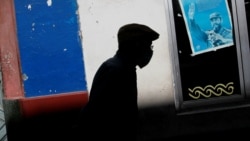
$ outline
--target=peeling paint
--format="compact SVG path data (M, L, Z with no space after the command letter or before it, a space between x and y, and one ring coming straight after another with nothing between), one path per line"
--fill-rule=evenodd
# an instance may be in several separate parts
M27 8L29 8L27 9L31 11L32 7L30 3Z
M82 33L79 29L78 34L79 36L82 40Z
M59 0L55 1L51 0L15 0L15 6L18 40L18 46L20 50L20 55L22 72L21 77L23 84L25 97L33 97L45 95L51 95L59 93L65 93L73 91L87 91L86 87L83 57L81 40L78 36L79 32L78 11L76 0ZM5 59L5 69L12 69L8 62L9 58L12 58L11 54L6 54ZM74 64L70 63L74 60ZM30 69L32 68L40 68L38 69ZM62 64L59 62L66 62ZM20 73L18 70L16 73ZM45 84L47 85L40 85Z
M76 15L79 15L79 10L76 10Z
M12 61L13 63L14 58L13 54L9 51L6 51L6 55L5 53L2 61L3 68L2 66L2 71L6 71L10 72L17 73L16 69L14 69L13 65Z
M56 93L57 91L58 90L54 90L50 89L49 92L50 93Z
M48 6L52 6L52 0L47 0L47 4Z
M28 80L28 76L24 73L22 76L22 78L24 81Z
M11 52L7 52L4 56L4 60L7 62L9 62L9 59L10 61L13 57L13 54Z
M32 23L32 31L35 31L35 23Z

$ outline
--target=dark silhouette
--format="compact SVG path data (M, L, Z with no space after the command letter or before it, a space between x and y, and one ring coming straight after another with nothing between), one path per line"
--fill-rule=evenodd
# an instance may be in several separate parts
M137 106L137 84L136 67L142 68L149 63L153 54L152 45L152 41L153 41L159 38L159 34L146 25L131 23L133 24L128 24L121 27L118 32L118 49L115 55L103 63L95 74L90 92L89 102L87 104L83 109L80 118L79 139L84 140L88 139L93 141L98 139L112 141L136 141L138 107Z

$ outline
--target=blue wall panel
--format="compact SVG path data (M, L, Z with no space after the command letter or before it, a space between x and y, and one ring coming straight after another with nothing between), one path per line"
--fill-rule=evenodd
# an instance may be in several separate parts
M20 54L21 67L23 78L25 97L30 97L63 93L78 91L87 91L83 57L79 26L77 13L78 7L76 0L15 0L15 4L17 27L17 32Z

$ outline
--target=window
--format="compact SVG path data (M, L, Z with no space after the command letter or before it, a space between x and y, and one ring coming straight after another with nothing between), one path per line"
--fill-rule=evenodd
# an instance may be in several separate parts
M169 43L170 50L172 54L172 63L175 64L173 68L175 85L175 99L176 109L181 113L196 111L202 111L219 109L224 108L242 106L247 104L248 90L246 87L249 82L248 78L249 66L246 60L250 57L249 51L249 45L244 45L245 40L242 39L242 35L246 34L246 30L238 27L241 25L246 25L246 19L239 19L238 15L242 14L241 11L236 11L242 7L242 1L230 0L189 0L188 2L183 0L166 0L166 8L168 24L170 42ZM216 30L219 22L225 29ZM227 38L230 32L231 29L232 33L229 39ZM213 26L213 22L217 22L215 26ZM243 48L248 48L247 51Z

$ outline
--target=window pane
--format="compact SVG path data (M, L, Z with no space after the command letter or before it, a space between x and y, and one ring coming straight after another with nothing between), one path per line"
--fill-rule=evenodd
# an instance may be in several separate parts
M181 0L172 0L174 13L175 27L177 42L177 46L179 61L180 73L182 89L182 93L183 101L187 101L201 99L213 98L222 97L226 97L231 96L236 94L241 95L240 84L240 79L239 75L237 55L237 51L235 43L234 32L232 37L234 44L221 48L212 50L208 50L199 54L193 55L194 51L192 47L193 43L196 39L192 41L190 37L196 38L188 27L190 23L188 18L189 18L187 13L182 13L185 12L185 8L191 8L183 3L181 5ZM228 17L223 17L225 18L229 17L233 18L232 14L231 5L231 1L217 0L204 0L202 1L195 1L195 10L196 14L201 13L203 9L203 14L207 14L210 15L213 8L216 9L212 6L218 6L222 3L225 2L229 12L229 15L225 14ZM207 25L211 26L211 20L209 20L209 16L206 18L197 18L198 15L194 16L196 22L200 24L198 28L205 31L208 31L208 28L202 25ZM211 30L216 28L209 27Z

